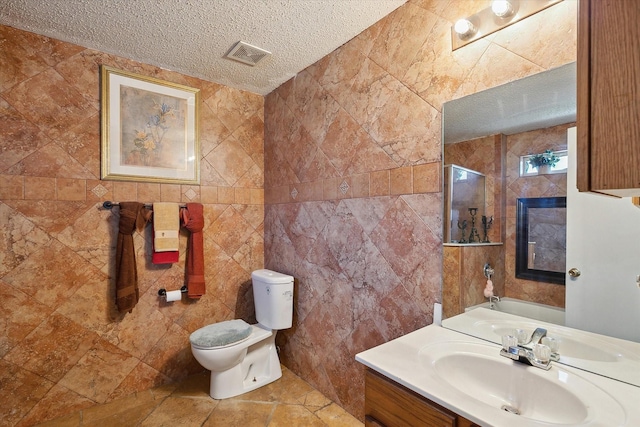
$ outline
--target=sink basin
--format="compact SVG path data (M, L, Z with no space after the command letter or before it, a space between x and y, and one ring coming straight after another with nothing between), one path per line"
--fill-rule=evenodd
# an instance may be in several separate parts
M620 425L626 420L625 412L620 404L607 393L592 383L577 375L555 365L548 371L532 367L500 356L498 346L464 342L442 342L420 348L419 357L421 366L433 374L451 389L498 411L507 411L514 419L515 425L524 425L524 419L542 424L546 423L556 425L574 425L597 421L600 416L607 425Z

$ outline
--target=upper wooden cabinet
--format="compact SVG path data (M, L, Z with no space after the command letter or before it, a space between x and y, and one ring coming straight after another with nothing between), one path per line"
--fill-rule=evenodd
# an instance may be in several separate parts
M577 122L578 141L577 162L578 190L603 193L622 197L640 195L640 0L579 0L577 77L578 87Z

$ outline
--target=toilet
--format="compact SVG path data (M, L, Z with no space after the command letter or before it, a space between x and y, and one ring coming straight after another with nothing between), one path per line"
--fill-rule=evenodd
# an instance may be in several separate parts
M252 284L257 324L251 325L239 319L215 323L198 329L190 335L191 349L196 360L205 368L211 371L210 388L210 396L215 399L223 399L233 397L253 390L279 379L282 373L275 343L276 331L292 327L293 309L293 277L266 269L252 272Z

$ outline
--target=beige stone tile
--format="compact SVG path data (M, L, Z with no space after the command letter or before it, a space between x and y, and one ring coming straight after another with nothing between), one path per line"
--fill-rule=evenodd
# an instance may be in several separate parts
M24 198L28 200L56 200L56 179L54 178L24 176Z
M0 175L0 199L5 200L17 199L19 200L24 199L24 177L17 175Z
M249 402L231 399L227 399L219 402L207 420L202 427L225 427L232 426L255 427L263 427L268 425L270 417L277 405L274 403Z
M248 188L235 188L235 203L238 204L250 204L251 200L251 190Z
M411 194L413 191L413 186L412 167L406 166L407 167L395 168L390 171L390 195Z
M196 375L193 375L182 381L177 385L176 389L172 392L171 397L190 398L200 398L210 400L214 400L209 396L210 382L210 375L209 370ZM217 404L218 401L213 401Z
M153 183L137 183L137 192L138 200L143 203L151 203L156 202L161 200L161 184Z
M118 399L136 393L150 393L154 400L158 400L158 395L160 395L162 390L159 386L166 383L170 383L171 379L143 362L140 362L124 379L113 392L109 395L109 399ZM167 390L173 390L170 385ZM158 388L152 390L153 386ZM168 395L170 391L165 392Z
M3 333L0 337L0 358L5 356L11 349L17 345L51 313L51 309L35 301L22 292L0 281L0 298L3 302L3 309L0 313L0 322L3 326Z
M225 204L231 204L235 203L235 189L231 187L218 187L218 203Z
M352 188L351 177L346 177L342 179L338 179L338 183L337 198L340 199L347 199L352 197Z
M357 198L362 197L369 197L370 193L370 174L366 173L352 176L351 179L352 189L352 193L353 197Z
M0 222L3 226L0 230L0 247L3 252L3 256L0 260L0 276L4 275L25 261L28 257L46 247L51 243L51 237L32 222L4 203L0 203Z
M315 413L317 417L321 419L326 425L333 427L362 427L364 424L335 403L331 403L331 404L321 409Z
M314 412L331 404L331 400L318 391L317 390L313 390L306 395L301 399L301 403L308 409L313 412Z
M86 180L73 179L57 178L56 181L56 191L57 199L67 201L82 201L86 199Z
M225 181L227 185L232 186L255 164L249 155L245 151L235 137L230 136L221 143L205 157L208 162L222 177Z
M272 417L268 425L270 427L287 427L294 426L317 427L324 427L327 425L310 411L302 406L298 405L278 404L275 409Z
M390 170L383 170L381 171L377 171L371 172L370 177L370 196L386 196L390 194Z
M340 181L336 178L330 178L332 179L327 179L323 181L323 200L335 200L338 196L338 192L339 192L338 188Z
M212 204L218 202L218 187L212 186L200 186L201 198L201 202L204 204Z
M137 184L130 182L113 182L113 194L115 202L128 201L137 201Z
M29 121L4 100L4 99L0 99L0 138L3 142L3 151L0 160L0 171L3 171L27 157L46 144L51 141L40 131L37 126ZM0 88L2 85L2 80L5 74L4 72L0 80ZM7 51L4 48L0 55Z
M55 419L90 407L96 403L58 384L55 384L47 393L33 408L15 427L28 427L43 421Z
M41 423L35 425L38 427L79 427L83 425L82 422L81 412L77 412L72 414Z
M121 407L113 408L111 413L104 417L94 421L89 421L85 418L86 410L83 413L83 418L82 427L112 427L135 426L146 418L157 408L158 404L157 402L148 402L134 407L125 406L126 410Z
M310 385L287 369L283 369L283 374L281 378L267 385L243 395L241 400L263 402L277 402L281 403L294 404L298 403L301 397L314 390Z
M0 418L8 425L14 425L29 412L38 401L44 397L53 384L41 377L17 365L0 360L0 379L3 385L0 389L0 394L3 404L0 408Z
M433 193L441 191L441 179L442 171L440 162L430 163L419 165L413 167L413 194L426 193Z
M576 60L577 48L577 1L563 1L504 29L496 33L493 42L530 61L546 69L557 67ZM544 33L544 37L539 36ZM550 44L549 40L554 40Z
M178 425L183 426L201 426L215 407L217 403L212 399L209 401L202 399L168 397L143 421L138 425L141 427L158 427L162 426L171 427ZM179 424L176 423L179 419Z
M77 89L72 86L53 68L49 68L41 73L15 86L4 94L5 99L33 123L38 123L46 134L53 138L58 138L68 129L77 123L97 113L95 108Z
M201 193L200 186L194 185L181 185L181 202L184 203L190 203L188 202L199 203L201 200Z
M94 344L74 366L58 383L63 386L81 395L101 403L105 402L110 394L138 363L136 359L108 342L101 340Z
M436 15L411 3L407 3L388 15L381 34L377 39L369 55L370 58L398 79L402 79L416 53L424 43L436 20Z
M252 188L251 190L250 188L250 202L251 204L264 205L265 197L264 192L265 194L264 189L256 189Z
M491 44L483 54L456 93L454 98L458 98L469 94L474 93L531 75L545 70L538 65L496 44ZM509 73L504 73L503 70L509 70Z
M99 421L117 414L125 412L152 404L153 408L159 404L154 398L153 395L150 391L144 391L146 392L137 393L100 405L93 406L82 411L82 418L83 424L94 424Z
M160 189L160 200L164 202L180 202L182 194L181 191L181 186L176 184L161 184ZM146 201L142 201L143 203Z

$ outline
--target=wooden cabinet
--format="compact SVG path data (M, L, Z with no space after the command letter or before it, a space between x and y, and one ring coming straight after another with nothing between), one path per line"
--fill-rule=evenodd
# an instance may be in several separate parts
M640 0L579 0L578 23L578 85L577 128L578 133L577 168L578 190L591 191L624 197L640 195L640 23Z
M479 427L474 423L398 384L372 370L367 368L365 374L365 427Z

